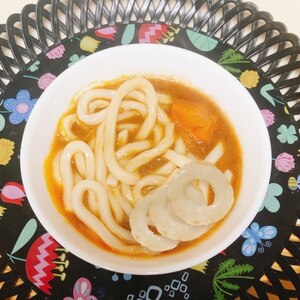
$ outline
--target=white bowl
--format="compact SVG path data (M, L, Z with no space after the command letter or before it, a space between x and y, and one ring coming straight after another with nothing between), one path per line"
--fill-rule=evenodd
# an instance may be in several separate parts
M163 45L145 45L138 44L116 47L101 51L86 58L62 73L44 92L33 110L25 129L21 149L21 173L27 196L33 210L44 227L58 242L74 254L86 261L97 266L117 272L135 274L159 274L177 271L197 264L214 256L234 242L243 232L255 216L264 198L269 181L271 166L271 148L267 130L259 110L249 93L234 77L210 60L190 51L175 47ZM195 246L173 254L146 259L124 257L103 250L85 238L74 229L56 209L50 197L46 187L43 168L44 160L48 153L59 118L68 109L71 99L78 90L94 81L105 81L134 73L152 74L162 76L171 76L187 82L211 96L231 121L235 129L243 151L243 172L240 193L231 212L220 227L203 241Z

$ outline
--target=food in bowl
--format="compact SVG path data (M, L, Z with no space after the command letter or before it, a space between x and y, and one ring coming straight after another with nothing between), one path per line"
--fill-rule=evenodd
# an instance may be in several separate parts
M70 102L70 107L59 120L50 152L45 161L45 175L48 189L57 208L79 232L105 250L117 252L121 254L151 256L167 251L182 250L202 240L216 229L229 212L239 191L242 173L242 154L239 142L231 123L218 106L204 93L175 79L146 76L133 77L123 76L112 81L89 85L76 95Z
M146 275L168 273L183 269L209 259L227 247L237 239L251 222L260 207L268 186L271 167L271 151L268 133L264 121L258 108L250 95L238 80L207 58L187 50L165 45L135 44L106 49L92 55L75 64L56 78L44 92L35 106L26 125L22 141L20 157L22 179L28 200L38 219L45 228L61 245L80 258L90 263L115 272ZM216 226L195 240L180 242L176 248L159 252L148 250L146 254L122 254L118 251L112 251L104 244L99 246L99 236L92 234L86 239L86 230L79 221L74 227L63 214L63 205L59 209L50 195L45 176L45 160L53 146L54 133L61 125L63 130L67 130L66 120L62 121L62 116L70 110L71 100L77 97L76 93L86 87L97 86L96 81L107 84L107 88L116 89L120 86L114 85L113 80L125 74L140 77L148 74L146 78L154 87L162 105L160 96L170 92L160 90L152 79L174 79L188 87L192 87L208 96L231 124L240 145L241 157L232 157L232 162L241 159L239 182L234 179L236 171L232 170L233 176L230 182L234 193L234 202L229 212ZM174 130L184 137L184 129L179 126L180 122L192 120L197 110L189 109L189 118L185 117L184 111L178 105L177 114L178 123L172 120L170 112L166 111L169 121L175 123ZM195 153L191 145L186 145L186 154L191 151L191 158L206 158L206 153ZM168 182L177 186L176 178L185 178L181 173ZM156 189L165 197L166 191L163 186ZM219 151L218 143L211 148L212 153ZM191 189L189 195L197 195L197 190ZM220 170L225 170L218 161L216 165ZM224 172L229 180L230 173ZM124 133L123 139L128 134Z

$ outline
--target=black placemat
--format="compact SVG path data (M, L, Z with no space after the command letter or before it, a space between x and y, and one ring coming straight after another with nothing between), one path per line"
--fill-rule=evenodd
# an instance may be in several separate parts
M281 254L283 248L292 244L292 257L299 263L299 243L288 241L292 233L299 237L299 227L295 226L299 209L299 135L296 122L293 116L299 109L299 104L289 108L287 102L298 98L299 78L292 79L287 76L300 65L296 55L299 51L298 41L294 36L286 34L282 25L272 22L269 15L257 12L254 6L233 1L198 1L193 5L178 1L174 6L164 1L156 5L148 0L140 4L130 1L125 6L118 1L97 2L95 7L87 1L68 1L66 5L59 1L39 1L34 18L30 14L36 10L34 5L28 5L20 15L11 15L6 28L1 27L2 32L7 32L7 38L0 38L0 151L0 230L2 263L0 279L4 283L0 290L0 296L19 295L20 299L31 297L41 299L158 299L229 299L239 295L246 298L248 288L254 285L257 297L271 292L258 280L266 273L276 294L296 296L299 292L299 277L289 269L283 271L293 277L290 281L296 288L287 292L280 281L280 276L270 269L276 260L285 259ZM192 268L175 273L157 276L135 276L110 272L82 261L63 248L43 229L30 207L23 188L20 174L19 159L20 144L23 131L31 111L40 95L61 72L90 54L110 47L132 43L160 43L185 48L205 56L218 63L235 76L248 89L263 115L271 138L273 162L271 180L263 205L255 218L241 237L232 245L215 257ZM289 63L280 67L279 60L289 56ZM258 36L264 32L266 41L259 44ZM273 54L268 50L275 45L279 45L278 51ZM283 47L289 41L294 43L292 48ZM5 48L13 53L12 58L5 52ZM31 25L39 35L34 35L34 30L27 30ZM61 14L66 15L65 20L56 17ZM272 32L279 29L280 33L277 37ZM53 27L46 25L45 19L49 20ZM17 37L25 42L21 47ZM259 20L265 20L266 25L261 25ZM22 30L17 27L21 19ZM16 278L22 279L18 287ZM283 88L287 88L286 94L282 95ZM247 34L247 26L253 29ZM244 105L238 101L232 105ZM237 23L229 27L230 21ZM279 77L277 82L271 79Z

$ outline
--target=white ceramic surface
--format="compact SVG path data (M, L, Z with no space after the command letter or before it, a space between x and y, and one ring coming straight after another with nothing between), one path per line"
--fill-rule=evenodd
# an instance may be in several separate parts
M238 238L254 217L260 206L263 199L268 185L271 168L271 151L268 133L260 112L254 101L246 89L241 85L239 81L212 61L190 51L166 45L148 45L120 46L101 51L82 60L61 74L47 89L41 96L32 113L26 126L21 147L21 170L23 182L30 203L35 213L43 225L55 239L74 254L95 265L118 272L134 274L154 274L171 272L189 267L208 259L223 250ZM43 164L50 147L58 120L67 109L74 94L84 86L94 81L110 80L125 74L134 74L137 73L161 75L169 75L187 82L200 89L212 97L230 119L236 131L243 149L243 174L240 194L233 209L222 225L217 231L195 247L170 255L148 259L140 259L124 257L103 251L87 240L73 229L56 210L47 190L43 173Z

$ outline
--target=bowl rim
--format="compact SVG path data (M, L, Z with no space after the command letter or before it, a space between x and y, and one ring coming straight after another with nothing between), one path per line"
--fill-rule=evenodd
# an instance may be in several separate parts
M32 135L35 131L35 121L41 108L55 89L59 82L66 80L75 73L80 71L85 65L102 56L108 55L123 55L119 53L126 51L128 53L136 51L159 53L168 49L173 53L179 53L178 55L188 56L201 61L218 68L220 72L243 90L243 95L248 95L248 101L251 101L254 110L256 110L258 121L259 119L259 110L255 101L250 94L233 76L211 60L195 52L177 47L168 45L142 44L131 44L129 45L117 46L102 50L85 58L60 74L44 92L35 106L25 127L21 145L20 157L21 173L23 183L29 203L38 219L48 232L63 246L77 256L90 263L95 264L94 256L77 247L69 239L62 236L58 226L54 225L52 220L47 217L47 212L40 209L33 186L32 178L28 177L30 170L30 150L32 143ZM218 244L213 249L207 250L205 258L209 259L233 243L242 233L254 218L260 207L267 189L271 172L271 146L268 131L260 114L260 135L265 139L264 144L265 146L263 155L270 160L264 164L264 180L261 184L257 193L257 198L261 199L252 204L251 209L247 211L247 215L240 219L238 229L230 233L230 237L218 242ZM102 268L117 272L141 275L163 274L181 270L192 266L200 262L200 255L197 257L189 257L186 255L184 261L175 260L173 265L161 266L162 259L157 259L156 263L153 264L153 268L145 267L145 264L134 265L134 269L125 265L119 259L117 266L106 260L101 261L97 260L97 264ZM135 260L127 256L123 256L128 260L132 262ZM60 220L60 226L63 226ZM70 103L70 98L67 102Z

